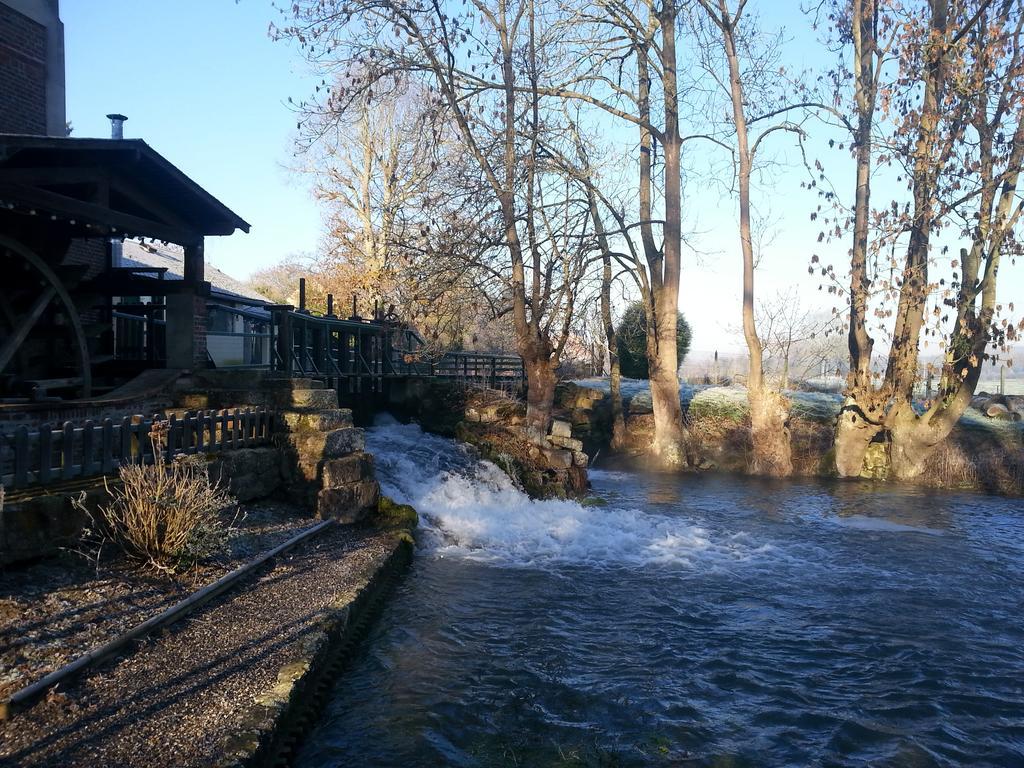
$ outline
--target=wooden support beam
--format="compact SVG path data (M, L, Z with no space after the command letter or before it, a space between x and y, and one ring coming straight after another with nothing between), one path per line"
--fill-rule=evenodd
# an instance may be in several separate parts
M111 233L152 237L185 245L201 242L202 236L194 230L174 226L113 210L108 207L85 201L56 192L25 185L0 181L0 200L10 200L37 207L42 215L47 211L85 223L91 223L109 229Z
M0 234L0 247L5 248L20 256L41 273L63 303L78 350L80 371L82 378L82 397L88 397L91 393L91 364L88 346L81 320L74 303L58 277L49 265L34 252L19 241Z
M52 286L47 286L39 296L26 315L22 317L13 331L0 348L0 373L4 370L16 351L26 340L53 299L57 294L57 290Z

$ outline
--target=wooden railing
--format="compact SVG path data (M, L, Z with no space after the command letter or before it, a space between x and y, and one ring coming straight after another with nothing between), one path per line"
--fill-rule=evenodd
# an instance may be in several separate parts
M155 460L150 435L154 422L167 421L165 455L213 453L268 444L273 437L273 415L264 409L231 410L187 412L180 418L173 414L167 420L158 415L148 418L141 416L126 416L120 419L87 420L79 425L69 421L59 426L44 424L34 431L23 425L8 431L0 431L0 484L11 489L111 474L124 463L151 463Z
M500 389L520 385L524 377L522 358L512 355L498 355L478 353L468 353L449 352L432 365L432 375L439 378L462 380L468 383L476 383L495 389Z
M451 352L437 357L431 354L418 334L401 324L381 319L373 320L316 315L306 311L296 311L289 305L269 307L272 315L273 368L292 375L325 379L342 394L382 391L384 380L389 378L432 377L461 380L473 384L504 389L520 387L525 379L520 356L469 352Z

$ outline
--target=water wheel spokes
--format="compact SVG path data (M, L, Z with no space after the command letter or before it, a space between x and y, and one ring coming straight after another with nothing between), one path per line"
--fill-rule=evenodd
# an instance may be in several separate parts
M0 234L0 247L22 258L40 274L45 286L26 314L16 319L16 324L11 334L0 346L0 373L7 366L55 297L59 300L69 321L74 343L76 347L81 380L81 396L88 397L91 393L91 364L87 341L79 314L71 297L59 277L47 263L32 250L19 241Z

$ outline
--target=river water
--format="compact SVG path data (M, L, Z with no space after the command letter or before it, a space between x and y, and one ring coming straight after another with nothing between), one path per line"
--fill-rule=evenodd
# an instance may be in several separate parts
M530 501L498 469L450 441L389 421L368 432L384 492L417 508L422 516L417 559L331 697L324 716L297 756L297 766L368 765L372 766L759 765L1024 766L1024 512L1020 500L843 483L771 482L727 476L659 476L592 470L593 491L606 505Z

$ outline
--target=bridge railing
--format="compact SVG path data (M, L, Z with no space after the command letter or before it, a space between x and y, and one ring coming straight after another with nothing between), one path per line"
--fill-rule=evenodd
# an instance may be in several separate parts
M382 391L384 380L389 378L430 377L452 379L504 389L519 387L524 381L522 361L518 356L468 352L450 352L440 356L433 355L415 331L399 323L384 319L344 318L298 311L288 304L269 307L272 318L270 329L273 368L291 375L326 379L342 393L353 394L369 391Z
M481 383L491 388L500 389L521 385L525 376L521 357L513 355L503 355L469 352L449 352L440 358L433 366L434 377L461 380L472 383Z

